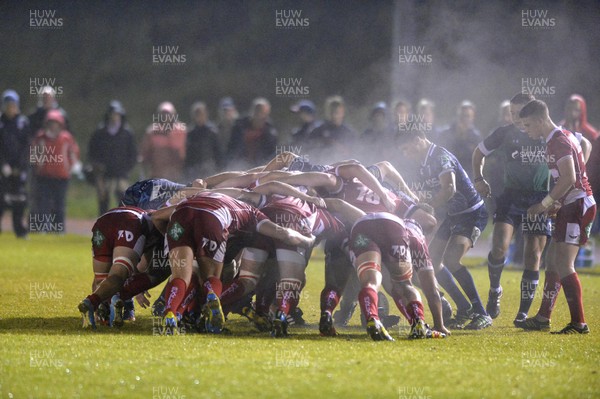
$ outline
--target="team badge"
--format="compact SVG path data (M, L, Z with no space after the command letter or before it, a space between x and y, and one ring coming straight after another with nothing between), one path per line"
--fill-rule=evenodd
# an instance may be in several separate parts
M95 230L93 234L92 242L95 247L100 247L103 243L105 239L105 237L101 232L100 230Z
M175 222L171 228L170 228L168 233L170 237L177 241L180 239L184 232L184 230L182 226L177 222Z

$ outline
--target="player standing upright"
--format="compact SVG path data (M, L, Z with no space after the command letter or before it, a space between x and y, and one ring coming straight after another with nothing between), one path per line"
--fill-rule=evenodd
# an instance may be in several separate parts
M587 242L596 212L596 206L591 188L587 178L585 161L582 149L575 135L564 129L555 125L549 115L547 106L543 101L535 100L524 106L519 115L525 129L532 139L545 138L547 145L547 163L554 181L554 187L541 202L528 208L528 215L552 214L558 210L556 217L556 226L548 249L543 300L539 311L535 318L526 319L520 326L526 329L542 330L550 328L550 318L560 287L563 286L571 315L571 322L557 334L589 333L589 328L585 322L581 283L573 265L580 246Z
M429 247L437 278L440 284L457 303L457 312L455 321L448 323L450 328L463 328L467 321L472 320L465 328L478 330L491 326L492 321L482 304L472 276L461 261L467 252L474 244L487 224L488 215L483 200L476 191L466 173L456 157L444 148L436 145L427 139L422 131L411 131L397 135L397 144L401 155L407 159L418 164L418 178L425 188L432 192L432 198L428 202L435 210L437 215L446 213L447 215L437 231ZM442 261L456 279L469 299L468 302L454 284L451 278L443 274Z
M520 306L514 323L518 323L526 318L537 288L539 277L539 270L542 252L546 244L546 239L550 234L550 220L546 215L527 217L527 209L542 200L548 193L548 170L545 160L545 144L539 139L530 138L524 130L518 114L526 104L535 99L532 95L519 93L510 100L510 111L513 123L499 128L478 145L473 154L473 170L475 187L481 196L488 197L492 194L490 186L482 174L484 159L493 152L499 152L504 162L504 191L497 199L497 209L494 215L494 226L492 248L488 255L488 268L490 287L486 309L492 318L496 318L500 312L500 300L503 292L500 281L511 239L516 229L521 228L524 234L524 267L520 287Z

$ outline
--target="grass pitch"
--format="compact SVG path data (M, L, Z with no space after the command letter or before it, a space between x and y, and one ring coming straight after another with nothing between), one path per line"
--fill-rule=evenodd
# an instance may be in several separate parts
M586 336L555 336L539 332L524 332L513 327L512 322L518 306L520 271L506 270L503 276L504 295L501 315L488 330L476 332L455 331L447 340L405 340L405 325L391 331L397 342L373 342L360 327L357 314L353 319L354 327L343 330L338 338L323 338L318 335L319 293L323 285L323 257L317 252L307 270L308 282L300 303L309 326L291 328L292 336L286 339L273 339L254 330L245 319L233 315L227 323L233 334L221 336L190 334L168 337L159 335L149 310L137 309L137 321L117 330L100 326L96 332L81 330L77 304L90 290L92 277L90 238L75 236L32 235L30 241L18 241L6 234L0 238L0 398L96 398L119 397L156 399L293 397L394 398L496 398L519 397L544 398L591 398L600 396L600 276L595 269L581 272L587 321L593 333ZM566 302L561 292L553 319L553 329L562 328L569 321ZM485 268L471 267L480 292L487 299L487 272ZM531 313L536 312L542 295L539 288ZM153 289L153 299L160 292Z

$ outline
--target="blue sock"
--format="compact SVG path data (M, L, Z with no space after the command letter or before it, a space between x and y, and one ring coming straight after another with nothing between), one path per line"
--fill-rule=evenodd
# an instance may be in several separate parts
M473 307L474 312L483 315L488 315L484 308L482 304L471 274L463 265L458 270L452 273L469 299Z
M500 286L500 281L503 269L506 262L506 258L504 257L499 260L492 259L491 251L488 255L488 271L490 283L490 288L494 289L498 289Z
M441 287L445 290L455 303L457 307L457 310L465 310L469 309L471 305L469 302L457 286L451 273L446 267L442 266L441 270L436 274L436 278Z
M519 312L520 313L527 315L534 298L535 294L539 281L539 271L524 270L522 275L521 284L521 292Z

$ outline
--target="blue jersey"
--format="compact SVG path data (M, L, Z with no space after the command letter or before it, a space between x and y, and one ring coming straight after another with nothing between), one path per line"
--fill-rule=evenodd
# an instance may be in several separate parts
M475 210L483 205L483 200L475 189L467 174L455 156L444 148L436 145L432 143L427 153L425 160L420 166L418 173L418 178L427 190L431 190L435 194L441 189L440 176L451 172L455 174L456 186L456 193L451 197L446 205L448 215L453 215L465 213Z

